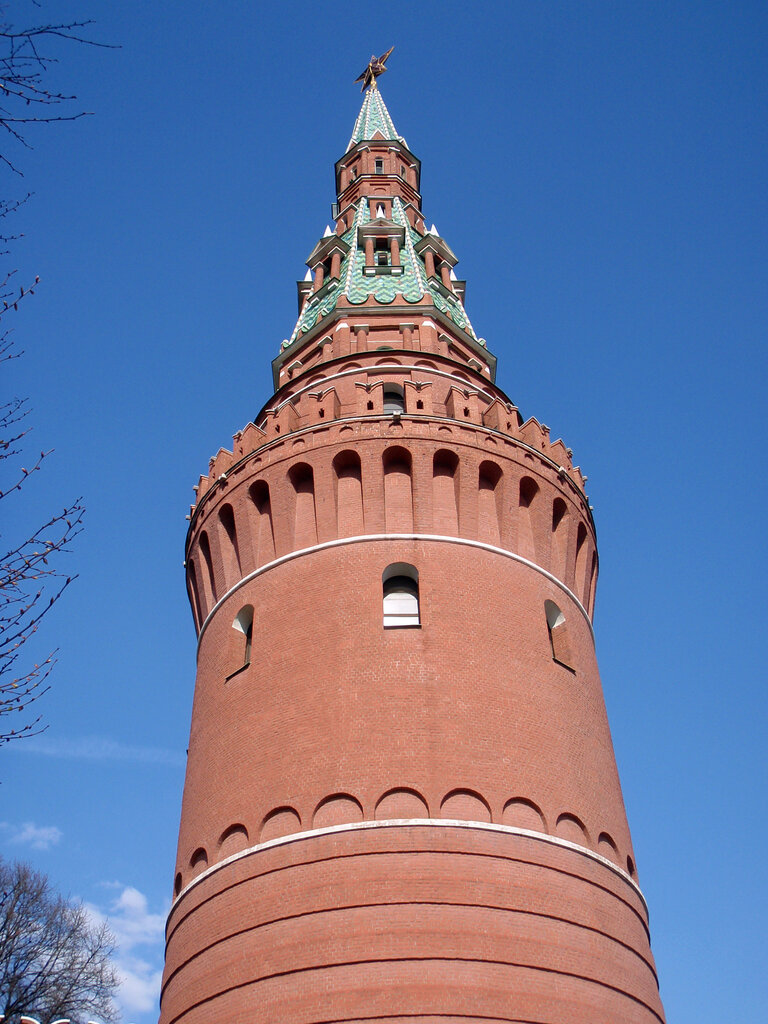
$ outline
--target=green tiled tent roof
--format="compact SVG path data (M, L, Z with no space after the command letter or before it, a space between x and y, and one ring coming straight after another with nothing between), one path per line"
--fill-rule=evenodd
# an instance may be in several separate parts
M392 202L392 221L405 228L405 244L400 253L403 272L399 275L364 275L365 250L358 245L358 228L371 220L369 202L365 197L358 204L352 225L342 237L349 246L349 251L342 260L339 281L331 280L316 296L310 295L302 310L290 339L282 347L288 347L314 327L316 323L333 311L342 295L353 305L362 305L372 294L381 305L391 304L399 293L407 302L417 304L426 295L431 298L435 306L472 337L476 336L462 303L457 296L444 294L427 276L423 262L413 248L422 236L410 226L401 200L396 196Z
M366 91L362 106L357 118L348 146L348 150L361 141L372 140L378 131L385 140L396 140L406 145L405 140L399 136L378 88L371 88Z
M425 265L413 247L423 236L410 225L401 198L392 198L392 222L404 228L404 244L400 252L401 274L364 274L365 256L364 248L358 245L358 228L371 220L369 197L362 197L357 204L353 221L342 237L349 248L341 263L339 280L329 279L317 293L308 296L290 338L283 342L282 349L287 349L335 310L342 296L350 305L362 305L371 296L382 305L391 304L399 294L407 303L418 304L425 296L432 300L434 306L481 345L486 343L477 338L459 296L442 289L433 279L427 279ZM378 89L368 88L347 149L362 141L369 141L378 131L386 140L396 140L405 145L405 140L398 136L395 127Z

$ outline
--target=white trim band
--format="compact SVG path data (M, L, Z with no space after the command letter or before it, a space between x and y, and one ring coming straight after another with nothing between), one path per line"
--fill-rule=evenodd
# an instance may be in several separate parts
M327 835L381 828L404 827L454 827L526 837L574 851L606 867L630 885L642 902L646 915L648 911L646 900L639 886L629 874L610 860L591 850L567 840L549 834L507 825L462 820L431 819L404 819L370 820L307 830L259 843L228 857L203 871L184 887L174 899L168 915L169 919L179 901L194 887L217 871L239 860L265 850Z
M217 600L203 622L198 635L197 654L207 626L218 609L230 596L247 583L264 573L295 558L315 552L355 543L386 541L425 541L458 544L477 548L498 554L523 564L539 573L552 582L574 602L583 615L594 641L594 630L588 612L573 592L560 580L546 569L514 552L482 542L460 537L425 534L401 534L371 534L333 540L293 551L261 566L244 577Z

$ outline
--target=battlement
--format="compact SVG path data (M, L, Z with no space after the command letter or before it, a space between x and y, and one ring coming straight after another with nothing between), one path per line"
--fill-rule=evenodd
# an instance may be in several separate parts
M524 422L517 408L501 391L477 374L474 380L448 360L429 361L399 353L397 357L382 357L380 353L359 354L354 362L337 361L323 366L322 377L306 371L285 386L259 417L234 435L232 449L222 448L210 459L208 473L200 477L196 490L196 500L191 510L193 514L205 495L225 479L233 467L253 456L264 447L292 435L317 428L325 429L340 421L390 419L398 415L400 422L445 419L500 434L535 452L570 480L576 490L583 494L586 481L579 467L573 465L572 452L561 439L551 441L549 428L533 417ZM385 412L385 395L389 395L390 403Z
M509 551L562 581L591 616L597 572L596 540L590 510L573 477L577 472L550 458L568 456L561 441L550 444L547 431L533 419L519 426L512 405L506 411L515 434L491 429L471 419L383 412L381 407L368 414L324 420L281 432L286 423L300 424L301 403L290 402L266 416L264 428L251 423L236 439L233 452L221 451L212 462L212 473L202 480L188 538L187 563L190 597L197 626L200 630L215 604L250 572L284 555L351 537L409 535L458 538ZM332 388L304 396L314 411L335 407L339 397ZM379 381L370 388L356 388L362 397L382 391Z

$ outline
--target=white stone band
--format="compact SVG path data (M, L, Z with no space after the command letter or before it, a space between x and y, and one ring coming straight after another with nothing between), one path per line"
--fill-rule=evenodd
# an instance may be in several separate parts
M523 564L544 576L552 582L574 602L583 615L594 641L594 630L588 613L576 595L560 580L546 569L516 553L482 542L459 537L425 534L401 534L371 534L333 540L293 551L261 566L244 577L217 600L201 626L198 636L197 652L208 624L218 609L230 596L247 583L266 572L293 559L315 552L355 543L385 541L424 541L459 544L481 549L506 557Z
M264 850L327 835L380 828L405 827L453 827L525 837L571 850L594 861L611 870L633 889L641 901L647 915L648 911L647 904L639 886L629 874L610 860L579 844L548 834L507 825L461 820L428 818L419 819L368 820L304 831L280 837L257 844L230 856L206 869L189 882L174 899L169 916L183 896L203 880L222 868L236 861Z

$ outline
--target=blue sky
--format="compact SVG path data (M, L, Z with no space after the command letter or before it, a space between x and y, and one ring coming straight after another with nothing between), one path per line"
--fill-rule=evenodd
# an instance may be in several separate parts
M155 1022L164 917L169 904L194 677L195 645L182 568L186 512L208 458L254 415L271 393L269 363L295 323L295 282L331 215L333 164L345 147L361 99L354 80L372 53L396 46L381 88L396 125L423 164L424 211L459 257L472 324L499 359L497 380L527 416L534 415L573 448L595 509L601 562L596 614L598 656L667 1015L676 1024L762 1019L767 1014L761 939L768 893L760 855L766 841L765 424L768 247L766 183L768 9L761 3L548 2L294 5L255 3L43 1L43 18L94 17L93 37L122 46L120 50L64 49L52 80L95 114L70 124L29 133L35 150L18 154L24 180L3 171L5 195L34 191L16 226L25 233L9 263L42 285L20 309L14 328L25 357L5 368L5 394L28 394L34 407L34 446L57 449L20 499L4 510L3 537L82 493L88 524L68 561L80 578L46 623L39 650L61 647L42 738L0 749L0 847L49 873L56 885L109 916L119 937L126 1024Z

